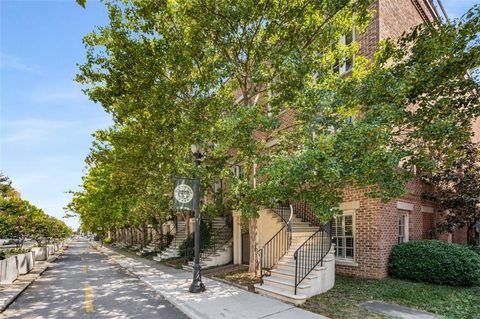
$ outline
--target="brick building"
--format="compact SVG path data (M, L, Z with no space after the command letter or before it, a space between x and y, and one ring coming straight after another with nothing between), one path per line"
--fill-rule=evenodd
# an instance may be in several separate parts
M388 259L392 248L398 243L410 240L431 239L431 230L439 216L432 203L421 198L428 186L416 178L407 184L408 192L405 196L385 204L378 199L367 197L365 189L345 189L344 194L344 201L340 207L344 213L334 219L333 232L335 247L335 267L337 273L345 274L369 278L382 278L387 276ZM352 37L362 45L359 54L371 58L377 49L380 41L387 38L397 38L417 25L424 23L429 23L439 18L438 9L428 0L377 0L372 4L375 14L364 34ZM457 229L450 235L444 234L439 238L458 243L466 243L466 229ZM281 114L282 125L280 129L286 129L293 124L294 116L292 112L288 111ZM338 66L340 74L348 74L352 67L353 62ZM480 140L480 120L474 124L474 129L478 131L475 138ZM273 140L269 143L274 146L277 142Z

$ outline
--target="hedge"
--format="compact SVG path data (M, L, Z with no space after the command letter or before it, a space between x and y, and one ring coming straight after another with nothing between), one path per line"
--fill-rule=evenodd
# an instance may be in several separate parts
M470 249L480 255L480 246L469 246L469 250Z
M391 254L389 264L389 273L394 277L438 284L443 284L455 286L469 286L480 285L480 255L465 246L445 242L436 240L419 240L402 243L394 247Z

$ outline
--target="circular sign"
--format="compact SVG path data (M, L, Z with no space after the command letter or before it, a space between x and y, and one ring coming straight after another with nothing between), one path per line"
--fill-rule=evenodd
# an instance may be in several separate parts
M174 196L177 201L183 204L189 203L193 198L194 194L192 189L189 185L183 184L176 186L174 190Z

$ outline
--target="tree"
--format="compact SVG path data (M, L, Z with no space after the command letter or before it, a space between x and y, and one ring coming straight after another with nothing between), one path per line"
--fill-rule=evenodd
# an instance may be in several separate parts
M17 247L21 248L26 238L34 238L39 244L44 239L48 240L65 238L71 235L71 230L61 221L44 213L41 209L21 198L19 194L11 185L11 181L5 175L0 175L0 238L13 238L17 239Z
M474 231L475 224L480 221L480 150L479 145L471 142L466 142L462 148L462 154L452 164L446 163L441 159L438 163L438 170L431 174L425 176L425 180L432 184L434 191L425 193L424 197L436 203L444 219L436 225L437 231L448 230L450 233L454 228L466 226L467 230L468 243L472 245L475 244Z
M115 130L108 133L115 136L119 132L136 132L128 146L124 142L109 140L115 152L137 149L140 141L156 141L150 160L157 165L139 175L146 181L156 179L156 184L167 185L162 193L170 193L170 180L173 175L191 175L194 169L188 147L194 143L201 144L206 155L200 173L203 182L202 189L208 189L215 179L223 178L239 185L247 185L255 163L262 155L266 142L255 138L255 131L274 131L281 109L287 102L294 103L298 92L313 69L326 70L331 60L353 54L354 48L334 48L329 46L330 41L336 41L355 24L360 28L366 25L370 1L328 1L320 2L298 1L289 2L211 1L182 1L172 2L142 1L123 4L107 3L111 20L109 25L86 37L87 51L87 63L82 66L78 80L91 88L85 90L92 100L99 102L115 118ZM228 197L233 208L240 208L254 228L258 204L250 206L236 190L241 188L234 186ZM245 178L237 179L225 169L230 163L243 163L246 169ZM258 102L266 96L268 90L279 97L268 104ZM321 59L317 53L322 49L327 56ZM141 161L142 165L146 163L144 154ZM136 167L131 162L125 167Z
M256 218L260 207L271 200L292 198L304 200L321 219L328 220L342 199L342 192L346 185L369 188L371 195L387 200L403 194L405 182L412 177L410 168L414 165L426 171L433 170L435 155L446 154L452 158L466 139L471 119L479 115L477 86L464 74L478 62L478 6L454 26L437 23L417 28L398 43L386 42L372 62L357 56L352 77L339 77L334 67L337 62L352 57L358 49L358 43L333 45L354 26L360 34L370 20L369 1L220 1L198 0L161 2L143 1L107 2L111 22L85 37L87 60L76 79L87 86L86 92L93 101L98 102L112 115L115 125L109 130L98 132L88 178L106 170L110 172L92 188L86 187L79 197L85 200L76 210L83 210L82 221L98 220L95 214L107 214L112 199L119 202L127 220L146 219L139 209L151 204L143 194L157 194L150 197L167 204L171 199L171 177L175 175L191 175L195 169L189 153L190 144L201 144L205 157L198 173L202 180L202 189L208 191L214 180L222 178L231 184L224 197L231 208L240 210L249 221L252 255L250 269L255 269ZM286 131L280 128L280 115L284 111L295 113L295 125ZM240 162L245 168L244 177L235 177L227 168ZM281 142L274 148L269 148L267 142L277 137ZM263 182L252 186L252 176ZM355 123L346 122L349 116L355 116ZM102 199L102 188L108 194ZM135 186L133 191L125 181ZM95 193L95 200L88 200Z

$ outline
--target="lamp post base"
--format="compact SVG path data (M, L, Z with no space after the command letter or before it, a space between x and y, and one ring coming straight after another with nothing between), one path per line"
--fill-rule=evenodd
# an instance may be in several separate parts
M194 265L194 276L193 281L190 287L189 288L189 292L194 293L198 293L203 292L205 291L205 287L201 280L201 278L200 265Z
M204 284L201 282L194 283L196 282L192 283L190 287L189 288L189 292L193 293L197 293L204 292L206 290Z

